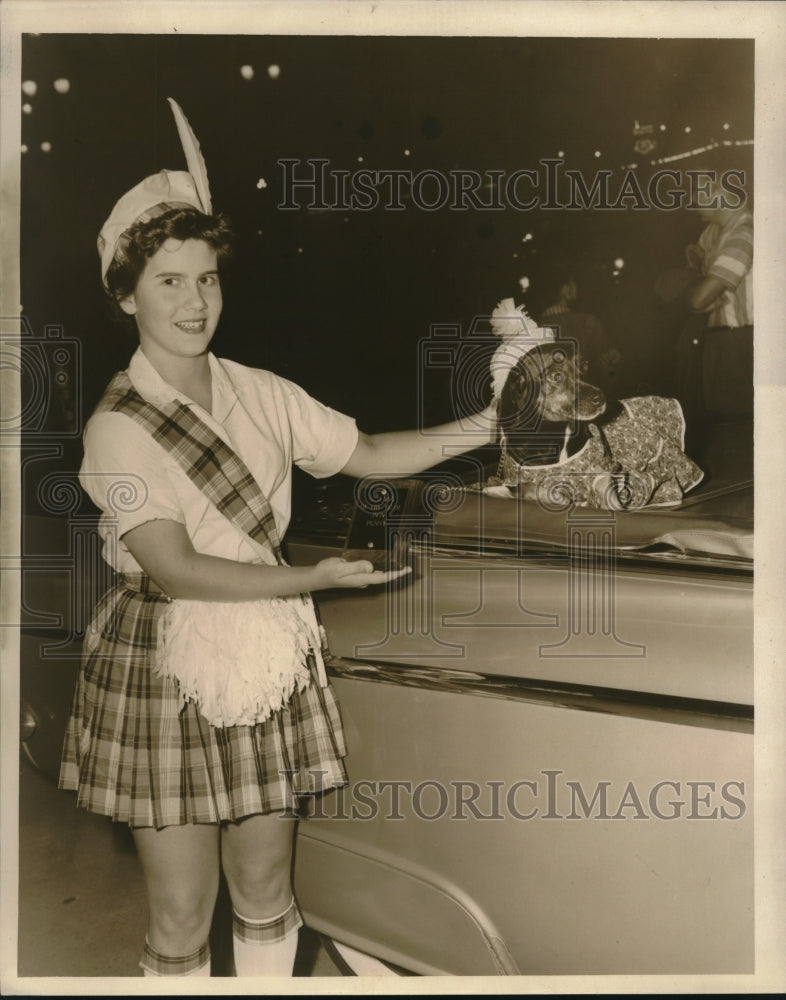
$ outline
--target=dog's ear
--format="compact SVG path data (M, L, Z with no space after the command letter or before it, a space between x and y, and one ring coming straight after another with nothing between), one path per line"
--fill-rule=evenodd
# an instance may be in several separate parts
M520 464L531 465L557 463L564 438L565 424L557 424L544 420L542 382L545 369L544 360L537 350L522 356L509 372L501 393L498 415L503 444L508 455Z
M509 371L500 396L499 416L503 432L515 429L528 430L536 430L539 425L541 417L541 374L527 354L517 360L516 364Z

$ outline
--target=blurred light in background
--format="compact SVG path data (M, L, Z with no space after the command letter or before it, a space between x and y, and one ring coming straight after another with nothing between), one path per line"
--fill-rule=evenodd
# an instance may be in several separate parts
M616 269L620 269L624 267L624 259L619 257L614 260L613 264Z
M522 291L526 291L530 286L530 279L526 276L522 276L519 280L519 285Z
M280 68L277 64L272 64L267 67L267 73L271 79L277 79L280 74Z
M41 150L46 153L50 152L52 148L52 144L48 141L43 141L40 146Z
M31 80L27 80L22 83L22 90L25 95L31 97L35 95L37 91L37 83Z
M67 94L70 89L70 81L66 78L59 78L55 80L53 85L56 92L60 94Z
M32 105L28 103L26 103L22 105L22 109L23 113L27 114L31 114L33 109L32 110Z
M250 80L254 78L255 72L253 66L249 65L242 65L240 69L241 76L246 80Z

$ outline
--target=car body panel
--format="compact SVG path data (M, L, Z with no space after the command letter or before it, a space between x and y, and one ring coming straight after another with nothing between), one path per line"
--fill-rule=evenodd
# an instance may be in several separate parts
M677 576L661 566L643 572L623 567L588 585L610 591L595 598L614 601L614 625L605 634L599 621L592 632L571 622L573 573L567 557L531 560L438 551L415 559L415 579L386 590L367 591L348 600L345 594L331 592L320 596L319 607L334 655L385 662L396 661L557 681L744 704L752 701L752 593L749 583L733 578ZM290 557L296 562L316 561L325 552L290 544Z
M427 927L438 923L440 910L420 912L425 900L407 890L412 863L429 872L433 883L453 885L495 931L522 974L728 973L752 971L753 872L752 868L751 739L747 734L537 705L338 678L335 682L348 735L351 789L320 800L317 817L301 823L297 861L299 898L311 920L323 921L339 939L410 968L454 974L488 973L488 961L473 966L480 932L471 948L467 929L435 958ZM392 900L369 873L356 894L351 871L366 871L357 858L375 858L380 850L398 863L402 883ZM327 842L357 856L325 877L334 890L327 892L319 873ZM595 789L607 783L607 819L597 803L587 818L580 798L574 801L569 781L578 782L590 803ZM462 803L455 782L463 782L466 800L477 787L482 792L473 804L483 819ZM722 798L721 789L729 782L740 782L725 792L745 802L742 807ZM400 781L396 810L392 788L381 783ZM448 790L448 808L443 813L440 787ZM499 805L495 809L492 782L499 783ZM659 818L652 806L665 816L680 809L677 819ZM391 941L397 942L396 955L386 951ZM386 888L395 881L387 872Z
M332 655L328 665L341 703L349 749L350 787L315 800L315 815L301 824L297 862L298 896L312 922L346 943L421 973L484 974L506 954L522 974L744 973L753 969L753 821L751 495L749 484L732 482L704 490L680 508L615 515L590 510L558 511L467 493L464 502L427 520L405 497L392 536L381 541L379 518L351 511L328 499L316 524L292 530L288 552L293 563L310 563L327 555L370 556L377 565L409 563L413 575L385 590L321 593L317 601ZM441 925L443 904L411 887L412 868L428 873L424 881L454 894L455 908L474 914L473 923L452 923L453 947L427 928ZM384 857L384 879L375 868Z

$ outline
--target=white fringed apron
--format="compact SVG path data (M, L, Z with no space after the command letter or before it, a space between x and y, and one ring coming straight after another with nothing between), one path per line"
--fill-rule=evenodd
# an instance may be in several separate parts
M175 599L167 605L159 621L154 669L161 675L177 681L183 701L192 700L203 716L214 726L253 725L267 720L272 713L285 707L295 690L302 690L309 683L308 654L314 654L321 686L327 683L322 655L323 635L310 599L303 594L255 601L226 603Z

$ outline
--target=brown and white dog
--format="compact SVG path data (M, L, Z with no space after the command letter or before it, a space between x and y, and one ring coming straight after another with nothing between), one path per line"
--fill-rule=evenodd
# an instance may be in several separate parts
M498 401L498 418L504 450L519 465L555 464L579 450L588 439L587 423L596 420L607 409L607 400L601 389L583 380L582 364L573 341L555 341L536 345L518 358L507 373Z
M684 419L678 401L654 396L608 401L601 389L583 380L583 367L575 341L557 339L554 330L539 328L511 298L500 302L491 317L492 330L502 340L491 361L491 374L500 434L501 456L498 474L486 483L486 491L495 495L535 500L548 504L566 497L571 504L616 509L679 503L685 493L701 480L702 472L684 453Z

